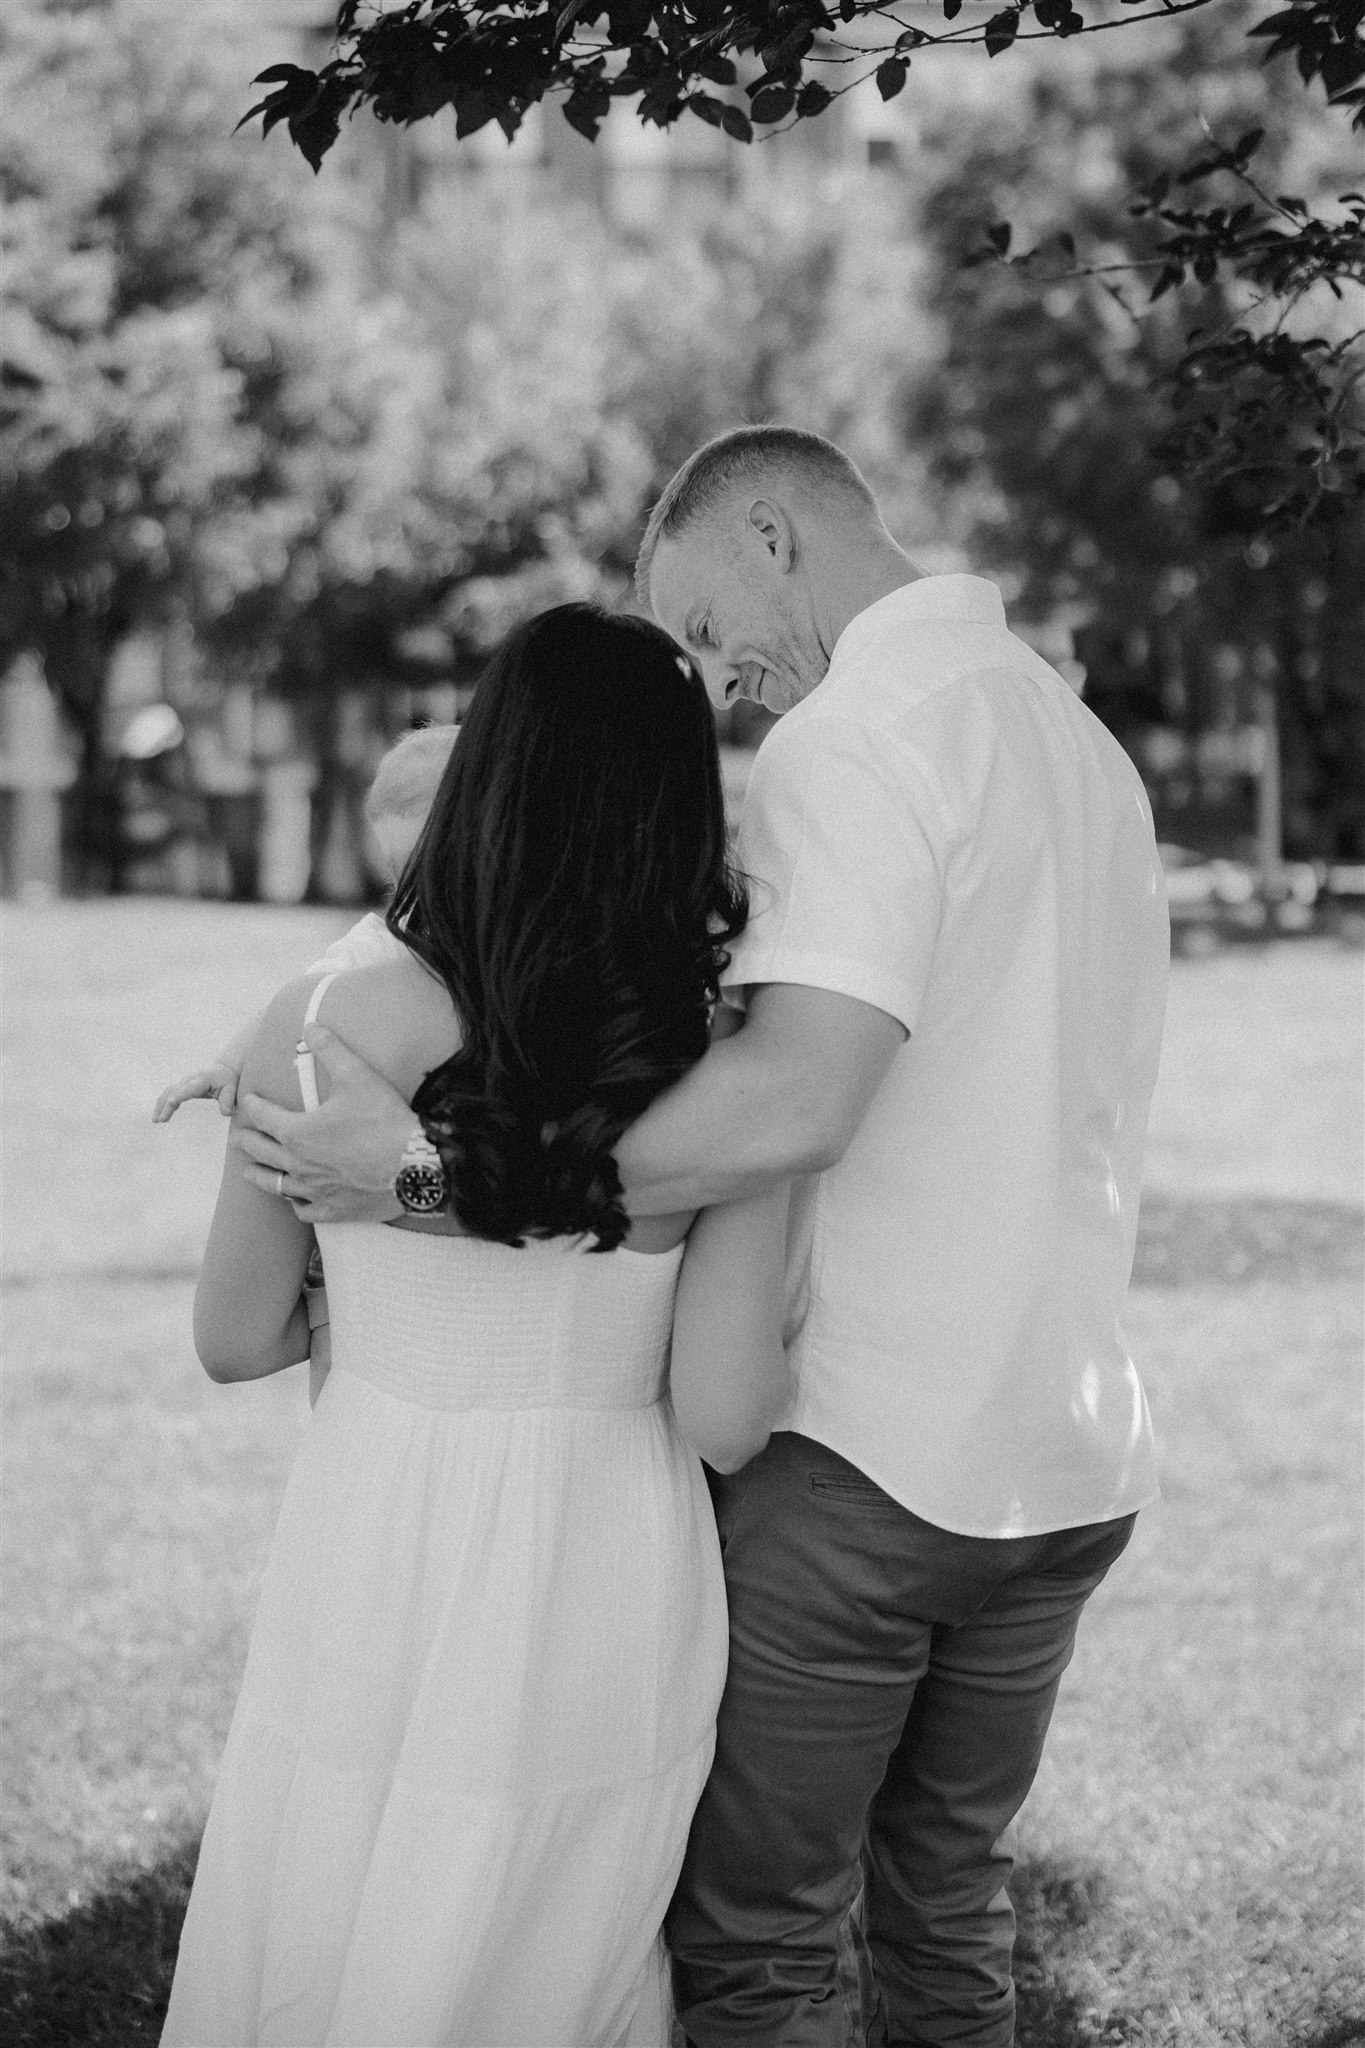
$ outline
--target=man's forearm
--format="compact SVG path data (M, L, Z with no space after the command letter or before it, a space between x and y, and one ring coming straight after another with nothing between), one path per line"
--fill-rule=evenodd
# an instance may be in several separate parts
M631 1214L669 1214L749 1197L799 1175L827 1169L841 1159L906 1040L906 1028L889 1014L856 998L820 988L774 983L752 989L743 1030L714 1044L694 1069L660 1098L625 1132L615 1152Z
M668 1214L748 1197L827 1163L827 1134L821 1130L806 1091L793 1088L791 1077L762 1032L753 1026L715 1045L681 1081L658 1098L624 1134L615 1151L629 1212L634 1215Z

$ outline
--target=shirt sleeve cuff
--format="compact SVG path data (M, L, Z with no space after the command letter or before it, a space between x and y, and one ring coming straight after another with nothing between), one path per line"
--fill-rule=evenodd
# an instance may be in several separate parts
M918 1019L919 994L903 982L870 969L865 962L853 958L780 949L769 953L750 952L733 959L722 975L721 984L726 994L768 983L787 983L824 989L862 1001L886 1013L911 1034Z

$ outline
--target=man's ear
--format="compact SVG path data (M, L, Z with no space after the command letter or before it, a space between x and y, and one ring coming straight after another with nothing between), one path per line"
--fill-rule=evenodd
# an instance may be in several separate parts
M767 498L757 498L750 504L746 516L747 527L762 543L776 568L784 573L794 565L797 554L796 536L790 517L782 506Z

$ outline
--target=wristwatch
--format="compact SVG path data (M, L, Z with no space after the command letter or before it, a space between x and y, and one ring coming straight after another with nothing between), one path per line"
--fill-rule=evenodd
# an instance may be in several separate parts
M447 1200L449 1184L439 1151L419 1124L407 1142L394 1181L394 1192L405 1210L416 1215L431 1215L441 1212Z

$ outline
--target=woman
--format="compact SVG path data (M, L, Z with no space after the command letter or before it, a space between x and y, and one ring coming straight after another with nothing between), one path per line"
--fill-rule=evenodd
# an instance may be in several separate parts
M726 1657L724 1596L714 1524L696 1449L729 1470L760 1449L787 1396L779 1330L785 1196L630 1224L610 1153L624 1126L705 1051L725 942L743 925L744 896L726 869L717 744L700 679L653 625L566 605L515 633L490 664L390 914L407 956L282 992L262 1025L242 1086L296 1106L295 1044L320 995L329 1025L458 1137L451 1216L319 1229L331 1305L333 1369L288 1485L188 1913L163 2045L328 2044L357 2048L666 2042L658 1935L709 1761ZM299 1301L312 1236L286 1204L251 1187L231 1146L195 1305L196 1347L216 1380L258 1378L308 1355L307 1317Z

